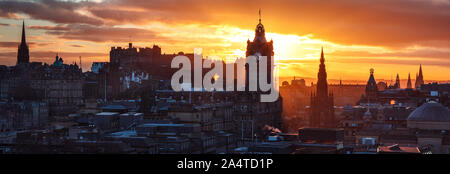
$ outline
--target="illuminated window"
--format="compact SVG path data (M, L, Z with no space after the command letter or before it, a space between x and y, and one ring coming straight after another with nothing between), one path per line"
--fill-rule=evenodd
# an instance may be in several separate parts
M395 105L396 103L396 101L395 100L391 100L390 103L390 105Z

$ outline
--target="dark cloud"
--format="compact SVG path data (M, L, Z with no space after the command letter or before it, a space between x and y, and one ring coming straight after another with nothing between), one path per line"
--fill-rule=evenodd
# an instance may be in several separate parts
M0 42L0 47L8 48L17 47L18 47L19 43L17 42Z
M95 42L105 42L109 41L114 42L126 42L130 41L130 36L133 36L133 41L137 42L144 41L151 41L157 39L164 39L161 37L157 36L157 34L150 30L134 28L108 27L110 26L101 26L83 25L74 24L66 26L71 29L66 31L58 30L49 30L45 33L58 36L60 38L72 40L81 40Z
M106 24L110 26L126 24L134 24L143 25L153 22L187 24L191 23L210 24L218 25L223 24L240 27L246 29L254 29L258 16L257 9L262 8L263 23L267 32L302 35L311 34L316 38L321 38L328 41L348 45L369 45L396 48L402 48L412 45L423 45L448 48L450 43L450 3L442 0L380 0L376 1L362 0L343 0L339 1L327 0L283 0L279 1L265 0L249 0L245 1L237 0L182 0L178 1L170 0L153 0L149 1L135 0L106 0L99 3L84 1L77 1L36 0L38 1L0 1L0 16L7 17L13 17L19 13L25 13L36 19L48 20L60 24L91 24L97 27ZM88 13L79 13L80 9ZM95 39L95 41L101 41L106 39Z
M66 31L71 29L64 25L57 25L55 26L30 26L26 27L29 29L42 30L46 30L61 31Z
M71 45L71 47L75 47L79 48L84 47L83 45L79 45L73 44L75 45Z
M244 2L239 0L217 0L213 1L203 0L187 0L181 1L159 0L146 1L136 0L112 0L101 3L101 8L94 6L89 10L98 17L122 23L145 23L152 21L170 22L175 21L182 22L197 22L201 23L234 25L242 28L253 29L254 24L249 25L249 21L257 22L257 9L262 7L263 15L263 22L268 32L287 33L294 33L299 35L312 34L316 37L343 44L373 45L395 47L402 47L413 44L426 45L430 42L450 41L450 33L448 29L450 25L450 3L445 1L401 0L394 1L386 0L373 1L363 0L345 0L339 1L325 0L321 1L311 0L284 0L280 1L260 0L249 0ZM448 47L450 42L445 42L441 47Z
M0 47L7 48L18 48L18 47L20 43L18 42L0 42ZM27 42L28 46L31 48L33 48L41 46L46 46L52 44L50 43L41 43L31 42Z
M99 25L103 24L103 20L93 18L79 13L76 10L89 4L85 2L78 3L70 1L41 0L38 1L0 1L0 16L8 18L17 18L17 14L20 13L26 14L35 19L47 20L56 23L70 24L77 23L90 24L95 25Z

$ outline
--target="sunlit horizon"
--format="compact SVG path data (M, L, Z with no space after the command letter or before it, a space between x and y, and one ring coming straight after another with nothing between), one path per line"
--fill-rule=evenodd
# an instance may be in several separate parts
M92 62L109 62L109 51L111 47L116 46L126 47L130 41L136 47L149 47L156 45L161 47L163 53L170 54L181 52L190 53L196 48L203 48L203 56L236 57L244 57L247 39L253 40L254 34L254 29L258 22L257 7L251 11L231 13L228 7L222 11L209 12L211 17L203 19L197 19L198 15L190 13L186 16L180 16L168 6L167 19L155 13L159 11L132 5L121 4L119 9L128 12L123 14L144 15L157 15L157 19L151 19L145 16L141 19L121 18L108 14L97 7L107 2L97 1L88 8L81 8L71 13L87 18L73 21L49 18L45 18L19 10L0 16L0 64L9 65L15 65L18 43L20 39L22 19L27 26L27 41L30 47L30 61L52 63L57 52L64 59L65 63L79 62L79 55L83 58L82 65L83 71L89 70ZM450 81L449 73L441 73L450 71L450 41L444 36L442 42L432 38L419 42L406 40L400 44L370 36L366 33L362 34L355 28L355 33L340 31L338 21L330 21L328 25L319 26L310 20L305 20L292 21L290 30L286 28L285 20L291 20L296 18L285 18L274 12L281 7L268 7L262 9L262 22L265 27L267 40L273 40L275 56L280 60L280 79L287 79L297 77L316 79L321 47L324 49L328 79L341 79L345 81L364 81L369 78L369 68L375 68L375 78L387 81L399 74L401 79L407 79L410 73L413 81L421 63L426 81ZM112 3L104 5L109 9L120 6ZM353 25L366 25L366 23L356 20ZM312 18L317 19L315 12L311 12ZM70 3L83 5L82 1ZM346 22L341 17L337 17L341 22ZM367 35L356 39L357 35ZM367 18L372 18L371 14L367 14ZM324 34L325 33L336 33L336 35ZM317 28L317 32L309 29ZM299 28L298 33L293 28ZM191 20L188 15L193 15Z

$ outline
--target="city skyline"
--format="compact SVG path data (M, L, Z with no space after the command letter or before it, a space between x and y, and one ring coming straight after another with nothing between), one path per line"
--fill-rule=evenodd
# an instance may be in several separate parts
M346 0L342 2L289 1L252 1L246 2L189 0L185 1L63 0L31 0L9 1L0 0L0 128L0 154L243 154L391 154L450 154L450 82L449 73L450 40L445 29L449 21L445 12L450 6L450 1L442 0L425 1L415 0L386 1L381 4L364 1ZM187 168L192 163L186 159L178 163L177 168ZM202 161L207 172L213 161ZM240 162L229 164L242 168Z
M83 57L83 68L85 72L94 61L108 61L108 52L111 46L125 46L130 42L139 47L150 47L154 44L159 45L163 53L192 52L195 47L203 48L205 56L224 56L245 57L245 40L253 37L253 23L239 21L258 21L257 9L262 8L262 21L266 26L268 40L273 39L275 56L280 59L280 77L282 81L294 77L314 78L318 68L316 64L320 56L320 47L323 46L327 59L329 79L336 79L366 81L369 68L375 68L375 78L387 81L399 73L403 83L410 72L414 81L420 63L423 65L425 80L448 81L450 77L444 73L450 69L449 60L450 52L448 45L450 39L444 30L449 17L432 10L444 9L450 7L446 1L417 2L401 1L391 5L396 5L415 8L419 5L426 5L416 13L399 11L387 7L389 3L372 8L371 4L349 3L341 3L337 6L333 6L306 1L296 8L303 9L307 6L328 9L321 14L312 10L297 12L285 6L296 2L288 1L278 4L248 2L245 6L253 6L245 11L243 7L231 9L233 2L217 2L225 7L221 11L202 8L208 2L189 5L187 1L176 2L199 11L199 13L186 12L186 16L180 15L175 4L163 2L151 2L159 6L153 7L148 4L131 1L124 3L119 1L109 2L83 2L73 1L67 2L45 1L2 1L0 29L0 64L14 65L21 34L21 23L24 18L27 29L27 38L30 48L30 61L37 61L51 63L57 52L67 62L79 62L79 56ZM325 22L326 17L341 11L338 7L350 7L359 6L367 8L366 12L356 11L362 17L352 17L339 12L334 22ZM386 28L395 27L413 31L417 37L407 38L407 32L391 31ZM376 14L380 12L390 12L399 16L391 17L393 21L379 21L389 17ZM378 29L367 28L369 24L363 21L364 16L368 19L377 19L371 25L378 24ZM283 7L296 16L302 19L289 18L288 13L275 13ZM423 24L436 24L440 22L443 27L432 26L408 29L404 27L419 26ZM355 26L354 30L344 31L338 25ZM54 9L49 14L39 15L39 11L51 8ZM416 23L407 22L407 17L419 17ZM117 13L126 15L111 15L112 8L117 8ZM212 14L208 17L202 17L201 12ZM25 7L37 7L32 11L27 11ZM213 4L212 9L219 7ZM305 19L308 15L312 19ZM103 5L105 9L99 9Z

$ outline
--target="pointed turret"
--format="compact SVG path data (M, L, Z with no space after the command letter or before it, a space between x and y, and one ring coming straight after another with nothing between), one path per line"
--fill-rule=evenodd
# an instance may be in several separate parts
M394 86L395 89L400 88L400 82L399 75L397 72L396 80Z
M407 88L407 89L411 89L412 87L411 79L410 76L410 72L408 75Z
M317 95L312 98L311 103L310 127L316 127L335 128L337 124L335 119L334 112L334 95L332 91L328 92L327 75L325 65L325 61L324 54L322 46L321 52L320 63L319 68L317 86L316 84L317 91Z
M366 93L366 96L372 98L376 98L378 90L378 89L374 76L374 70L372 67L370 70L370 76L365 89Z
M21 44L26 44L25 28L25 26L24 22L23 20L22 33Z
M421 64L420 63L419 72L419 76L423 77Z
M264 26L261 22L261 10L259 10L259 22L256 27L255 32L255 37L253 41L254 42L258 42L263 43L267 42L265 35L265 31Z
M25 27L24 20L23 22L22 31L22 35L21 42L18 48L17 60L17 64L20 64L29 63L29 50L26 42Z
M325 62L323 48L322 46L321 53L320 62L318 75L317 88L317 94L318 96L322 96L324 97L328 96L328 92L327 75L325 66Z
M418 74L416 79L415 86L416 88L420 87L423 83L424 85L424 82L422 70L421 64L420 63L419 74Z

